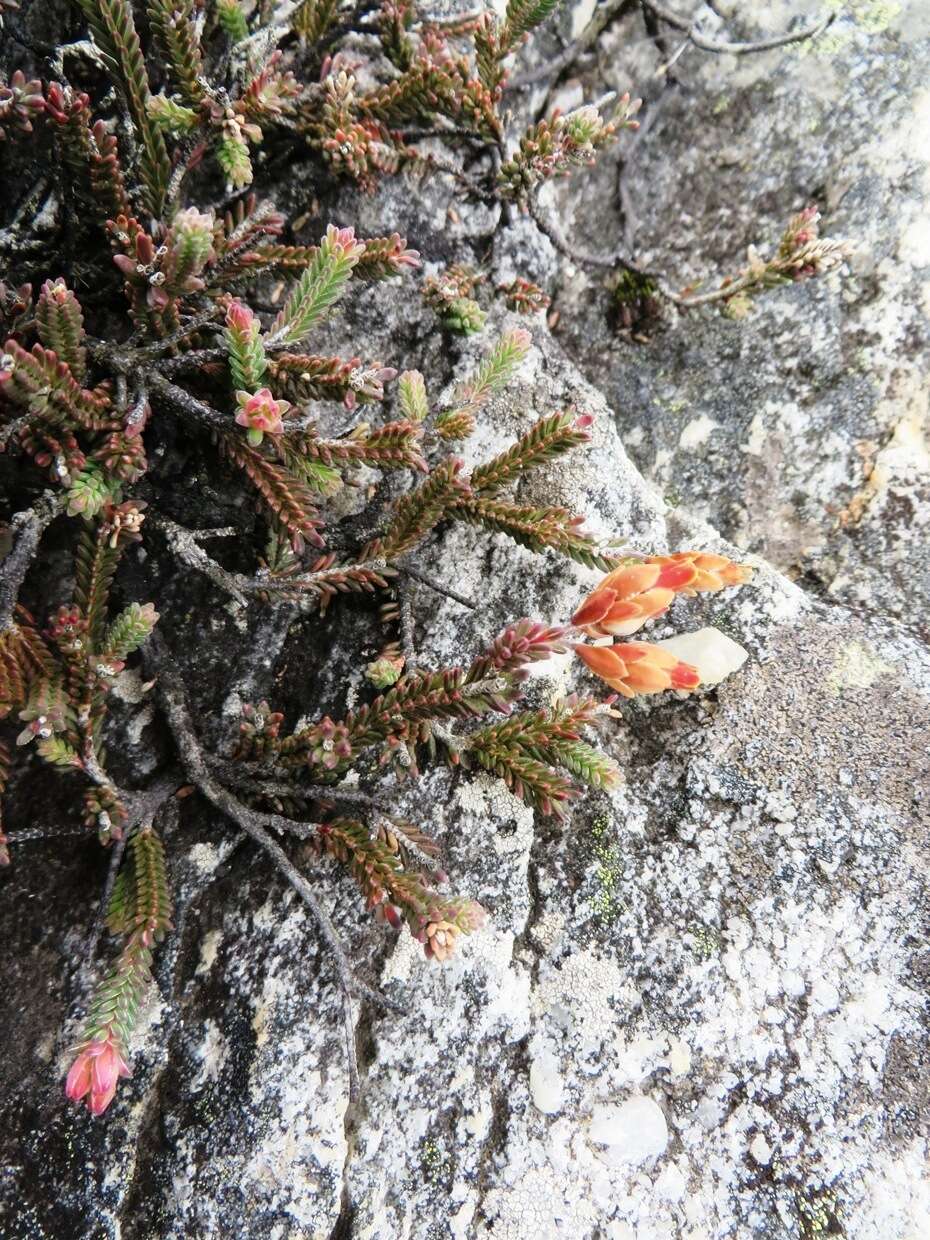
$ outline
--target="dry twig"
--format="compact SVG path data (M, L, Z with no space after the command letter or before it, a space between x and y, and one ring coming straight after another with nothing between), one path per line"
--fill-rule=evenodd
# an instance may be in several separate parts
M335 928L314 890L287 855L283 848L269 833L268 828L306 837L314 833L315 824L295 822L275 814L262 813L251 809L221 785L211 773L208 762L194 731L181 678L172 666L164 642L155 635L150 640L150 650L157 660L152 668L157 673L159 698L188 777L203 795L247 834L270 858L309 909L324 942L331 951L343 997L343 1007L350 1081L350 1101L358 1098L358 1070L355 1052L353 994L361 995L392 1011L403 1011L384 995L360 982L354 975Z
M756 41L744 42L711 39L701 34L697 20L687 19L653 0L642 0L643 7L649 10L663 22L686 35L689 42L702 51L718 54L747 55L771 50L817 37L831 25L837 16L836 12L828 13L816 22L797 31Z
M0 633L10 627L20 589L30 566L37 552L42 535L47 527L62 510L66 502L66 496L46 492L29 508L15 514L10 522L15 544L0 566Z

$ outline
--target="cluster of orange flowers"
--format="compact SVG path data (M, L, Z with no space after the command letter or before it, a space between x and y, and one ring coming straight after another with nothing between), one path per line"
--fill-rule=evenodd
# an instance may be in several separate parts
M682 552L665 556L650 556L610 572L573 614L572 623L592 638L632 636L648 621L665 612L677 594L690 595L740 585L748 581L752 570L723 556L708 553ZM640 641L627 641L606 645L576 644L574 649L590 669L620 695L630 698L671 689L692 690L700 683L699 669L679 660L663 647Z
M630 637L650 620L664 613L678 594L687 596L744 584L751 577L751 569L724 556L698 552L683 552L670 555L656 555L633 560L607 575L575 611L571 625L593 639ZM694 690L702 682L698 668L680 660L666 648L645 642L624 640L607 645L578 642L573 648L589 668L619 694L627 698L669 690ZM454 954L461 929L448 921L437 918L425 926L421 934L428 957L442 963Z

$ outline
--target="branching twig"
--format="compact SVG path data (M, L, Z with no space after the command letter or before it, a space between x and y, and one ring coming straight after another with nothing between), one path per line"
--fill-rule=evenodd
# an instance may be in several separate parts
M154 514L150 520L165 536L172 551L184 563L208 577L211 581L243 607L247 607L250 597L274 606L282 601L292 606L319 605L320 588L332 581L335 570L331 568L289 577L275 577L262 573L251 577L226 569L206 553L199 544L203 536L216 535L218 531L199 531L186 529L162 514ZM388 572L384 559L375 559L351 564L351 570L370 569L374 572ZM274 599L275 592L290 596L283 600ZM292 596L299 591L306 591L305 595L295 600Z
M18 435L20 431L26 427L34 415L29 409L26 412L6 423L0 430L0 451L5 451L7 445L11 439Z
M65 55L81 56L85 58L105 74L109 74L109 67L93 39L83 39L70 43L60 44L52 49L53 57L50 62L56 77L61 80L67 81L65 62Z
M177 774L170 774L160 777L150 788L139 792L119 794L129 813L121 836L112 846L107 876L98 909L88 942L86 961L90 964L94 959L102 932L113 891L128 840L138 827L151 824L163 805L174 793L181 782Z
M351 787L307 785L269 777L268 768L257 762L238 762L205 752L205 756L216 777L223 783L245 791L270 797L283 797L303 801L312 801L358 805L380 812L386 812L387 802L373 794Z
M163 533L172 551L183 563L208 577L222 590L232 596L240 606L245 607L249 604L246 595L247 579L238 573L228 571L206 553L196 540L196 532L188 530L161 514L154 514L151 519L157 529Z
M64 507L65 497L47 491L32 507L15 514L10 522L15 543L0 567L0 632L9 628L20 590L30 565L36 554L42 535L47 527Z
M9 831L6 835L7 842L14 847L26 843L40 842L51 839L79 836L88 837L88 828L84 825L70 827L58 828L32 827Z
M172 383L162 375L152 371L148 376L151 390L159 395L171 406L212 429L230 432L234 424L233 417L194 397L182 388Z
M401 136L405 143L427 139L435 137L444 139L453 138L461 138L483 147L488 145L486 138L472 131L453 126L444 127L439 125L431 127L413 128L403 130Z
M96 954L118 875L129 837L128 823L127 830L111 847L107 875L99 905L91 931L86 952L85 961L89 968Z
M420 570L400 563L398 567L402 573L425 585L430 589L449 598L463 606L473 610L477 608L477 602L456 592Z
M674 80L671 76L671 71L687 49L692 45L689 39L686 38L680 42L678 47L675 51L655 72L655 76L670 80Z
M577 264L612 270L621 267L651 281L657 293L680 309L689 309L731 299L734 295L753 285L755 281L753 275L746 274L719 288L702 294L679 294L672 289L663 278L645 269L619 251L604 255L592 254L572 247L553 220L545 214L537 201L531 198L529 205L530 214L540 230L550 240L557 250Z
M40 201L49 189L49 180L41 176L29 190L20 204L8 226L0 230L0 248L5 249L15 247L21 251L25 231L40 214L39 205Z
M474 22L481 18L486 10L482 7L471 11L461 12L455 12L451 14L421 14L418 21L413 24L413 29L421 29L425 27L456 27L461 24Z
M410 148L415 162L432 169L447 174L459 183L474 198L486 201L496 201L496 196L452 163L432 153L422 152L414 148Z
M747 288L752 287L755 282L755 278L748 274L733 280L728 284L702 294L688 294L684 295L673 293L664 286L659 287L659 292L681 309L688 309L730 299L736 294Z
M159 357L152 363L161 374L167 376L191 370L199 370L206 365L217 363L225 364L228 360L228 350L221 347L191 350L173 357ZM285 339L264 339L263 344L266 353L275 353L294 347ZM197 329L193 326L183 331L182 335ZM219 329L220 323L210 323Z
M662 21L685 34L687 39L697 48L708 53L742 55L758 53L814 38L824 32L833 22L837 16L836 12L831 12L815 23L796 32L750 42L737 42L710 39L700 33L697 21L690 21L653 0L642 0L642 4Z
M576 264L611 270L619 266L627 267L632 270L638 270L632 262L619 251L609 254L591 254L571 246L559 227L551 217L547 215L536 197L530 197L529 202L529 212L540 231L549 239L557 250Z
M324 941L332 953L343 995L350 1077L350 1097L354 1100L358 1089L357 1066L354 1056L354 1018L351 996L358 992L394 1012L402 1010L389 999L361 983L355 978L335 928L313 889L267 829L306 827L306 834L313 834L314 824L297 824L273 814L263 814L250 809L219 784L210 771L208 763L195 733L188 709L183 685L178 674L172 666L164 643L155 635L150 640L150 647L156 654L159 697L188 777L208 800L225 814L260 846L309 908Z
M203 141L207 131L204 125L196 133L187 135L185 139L181 142L175 155L175 165L166 190L165 199L169 209L175 208L179 203L181 190L184 178L190 170L189 161L199 142Z
M200 370L206 365L214 363L225 363L228 358L228 351L223 348L205 348L184 352L174 357L162 358L157 361L155 365L159 372L165 376L170 376L188 371L195 371Z
M78 721L85 727L85 740L81 759L83 771L94 784L104 789L120 802L124 802L124 795L101 765L94 748L94 740L89 721L85 721L81 714Z
M191 335L204 328L213 325L218 331L222 325L216 321L218 312L216 306L212 305L199 315L190 319L176 331L151 345L145 347L138 350L138 359L147 360L159 357L171 348L185 340Z
M558 55L546 60L544 64L507 83L509 89L521 90L530 88L540 82L556 78L574 63L582 52L594 44L598 38L608 26L621 17L631 8L633 0L607 0L603 7L597 10L583 33Z
M434 737L442 742L450 751L454 755L458 755L468 748L468 738L456 735L449 726L437 720L431 720L430 729Z
M417 659L415 637L415 623L411 598L409 592L400 595L399 604L400 634L401 646L404 655L406 676L413 675L417 667Z

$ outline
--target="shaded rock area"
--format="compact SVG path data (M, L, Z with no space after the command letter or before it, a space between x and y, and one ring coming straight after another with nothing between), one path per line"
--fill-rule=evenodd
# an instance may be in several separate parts
M591 529L648 552L693 545L748 555L758 572L745 590L678 602L650 634L659 638L713 624L750 651L745 668L712 692L626 705L601 736L625 775L617 792L586 796L563 825L536 817L497 780L438 771L397 791L397 804L440 838L452 883L486 905L490 922L442 969L362 911L355 886L332 863L297 849L362 974L404 1006L402 1017L361 1005L357 1030L363 1097L350 1108L335 971L304 908L247 841L191 797L165 831L178 910L136 1044L133 1075L102 1122L63 1103L61 1084L106 857L79 837L21 846L1 883L0 1233L9 1240L270 1237L276 1240L705 1240L709 1238L920 1240L930 1217L927 915L930 663L925 637L930 557L920 519L928 341L925 213L926 23L921 2L880 7L856 1L820 47L737 62L690 53L636 157L640 251L676 283L740 262L747 242L773 240L786 216L814 196L830 231L858 243L852 275L773 292L741 323L702 310L653 331L646 345L616 336L601 275L565 264L525 218L497 234L493 278L521 272L556 291L554 334L539 315L530 322L536 346L463 453L471 465L549 411L573 407L596 415L593 444L524 484L519 494L587 512ZM229 748L241 702L266 696L298 719L308 684L335 714L364 692L361 670L381 636L364 601L340 601L322 622L286 609L243 616L205 580L179 572L153 535L125 574L129 597L156 597L208 742ZM475 615L422 589L416 595L417 643L425 664L462 660L517 614L562 621L599 575L457 525L440 533L421 564L482 607ZM486 208L453 202L439 178L318 203L307 237L328 214L364 234L396 227L433 262L485 258L497 220ZM348 309L348 337L385 364L421 367L435 395L471 365L506 322L498 307L482 337L450 341L415 296L378 286ZM206 527L237 518L213 458L168 429L153 428L176 518ZM169 759L162 727L136 673L126 675L116 726L132 738L119 775L141 784ZM613 244L616 160L556 196L579 245ZM632 17L613 27L581 76L590 91L642 81L658 61ZM531 681L537 702L594 684L559 659ZM17 787L11 813L55 815L38 766ZM281 209L306 212L317 189L297 167L275 194ZM797 4L745 5L745 31L781 29Z
M926 207L930 181L930 102L926 73L930 12L922 2L883 5L857 0L819 41L750 57L683 55L674 71L681 81L663 89L653 75L663 59L652 44L638 39L633 15L603 36L589 73L599 84L645 94L644 138L622 144L630 160L624 179L637 221L635 254L679 289L705 277L707 288L744 265L747 245L772 248L790 214L811 202L820 208L827 234L850 239L857 251L845 274L759 298L749 319L735 323L710 310L692 312L673 331L653 330L648 345L619 341L607 325L608 293L593 297L588 277L567 277L558 332L579 365L611 402L632 459L669 500L705 517L737 545L757 552L820 593L925 624L930 588L926 535L930 497L927 376L930 365L930 232ZM617 164L604 162L591 176L598 186L581 195L560 187L560 213L579 248L610 250L624 238L617 193ZM745 38L788 28L792 16L821 7L780 2L739 6ZM704 8L704 33L714 34L715 18Z

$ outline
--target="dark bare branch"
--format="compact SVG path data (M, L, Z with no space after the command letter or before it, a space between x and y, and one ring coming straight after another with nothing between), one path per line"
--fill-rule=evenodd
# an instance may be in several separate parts
M0 633L10 627L21 587L31 564L38 550L42 535L47 527L62 510L65 504L65 496L47 492L29 508L15 514L11 522L13 545L9 553L0 566Z
M824 32L833 22L837 16L836 12L828 13L816 22L797 31L750 42L739 42L711 39L701 34L697 22L687 19L653 0L642 0L642 4L663 22L686 35L688 40L697 48L708 53L742 55L759 53L815 38Z
M148 642L147 652L153 671L157 675L159 698L188 777L205 797L247 834L270 858L310 910L323 940L332 954L343 996L351 1086L357 1090L357 1066L354 1062L354 1015L352 1009L352 994L364 996L388 1010L399 1012L404 1011L392 1001L355 978L335 928L311 885L290 859L280 844L269 833L269 829L309 837L316 831L316 824L295 822L277 815L252 810L221 785L211 773L207 759L194 730L187 705L183 683L173 666L164 643L156 634Z
M605 29L631 9L634 0L609 0L602 8L597 9L591 21L581 35L556 56L548 59L536 69L530 71L507 83L508 89L523 90L545 81L553 81L576 61L581 54L594 44Z
M402 572L432 590L449 598L463 606L473 610L477 608L476 602L453 590L420 570L404 564L398 566Z

